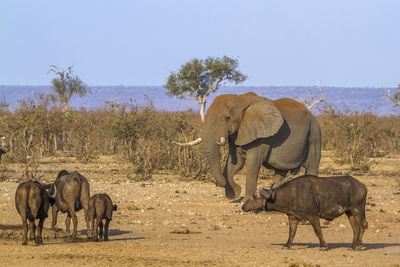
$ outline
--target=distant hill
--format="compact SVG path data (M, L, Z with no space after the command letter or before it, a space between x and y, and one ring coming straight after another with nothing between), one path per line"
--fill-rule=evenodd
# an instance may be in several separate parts
M189 110L187 109L199 110L199 105L192 99L182 99L165 95L166 89L160 86L124 86L89 86L91 93L81 98L74 96L71 100L70 106L76 109L83 107L86 109L93 109L106 107L106 101L130 102L130 99L139 105L147 106L150 100L157 110L170 111ZM368 111L378 115L400 115L400 108L394 108L392 102L385 100L385 96L381 88L360 88L322 87L326 101L337 110L343 111L347 110L363 112ZM246 86L234 86L220 88L216 94L212 95L208 102L210 104L216 95L228 93L242 94L251 91L259 95L274 99L284 97L288 97L296 99L300 97L308 98L310 89L315 97L319 97L319 91L317 87L293 86L258 86L254 87ZM29 98L34 99L36 94L47 94L52 92L51 86L10 86L0 85L0 100L9 103L12 110L19 106L19 100L27 99Z

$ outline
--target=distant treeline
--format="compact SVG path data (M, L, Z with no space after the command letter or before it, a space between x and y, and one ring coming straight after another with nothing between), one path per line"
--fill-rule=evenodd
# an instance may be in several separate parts
M190 111L186 112L157 112L151 103L144 107L131 103L109 103L107 108L88 111L83 109L63 111L43 98L35 100L22 101L20 107L14 111L2 110L0 116L0 133L6 136L11 146L11 150L3 156L3 162L18 162L25 163L34 172L41 158L51 156L74 156L83 163L93 161L101 155L114 156L130 168L126 170L128 178L148 179L154 171L167 170L176 172L187 178L206 179L207 166L200 147L184 148L174 145L174 141L189 141L197 138L201 131L201 124L199 115ZM350 163L353 168L367 170L370 166L369 157L400 152L400 116L378 117L370 113L339 113L332 109L326 109L318 117L323 136L322 149L333 151L338 163ZM227 148L222 148L224 156Z
M129 99L134 99L138 105L147 105L150 100L153 103L156 110L175 111L191 109L199 111L200 107L192 98L182 99L166 95L167 90L161 86L122 86L89 86L90 93L81 98L75 95L71 98L70 106L76 109L82 107L93 110L97 108L104 108L108 101L121 101ZM400 110L393 108L393 103L385 99L386 95L382 88L363 88L335 87L321 86L323 92L324 92L327 103L338 111L344 111L348 110L361 112L368 111L380 116L392 114L399 114ZM222 87L218 90L218 94L209 95L208 103L212 102L216 95L229 93L240 94L252 91L259 95L272 99L287 97L295 99L299 97L308 97L310 92L317 98L319 95L319 88L316 86L232 86L228 87ZM39 94L48 94L54 92L51 86L10 86L0 85L0 101L4 101L10 105L9 109L14 110L20 106L20 102L22 98L34 98ZM390 88L393 93L395 88Z

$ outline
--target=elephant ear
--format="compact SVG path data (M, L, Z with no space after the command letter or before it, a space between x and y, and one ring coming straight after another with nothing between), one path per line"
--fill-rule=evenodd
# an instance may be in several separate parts
M242 119L240 123L237 137L236 142L235 140L236 145L245 145L259 138L266 138L272 136L278 132L282 125L284 121L280 111L278 109L270 100L266 99L265 100L259 101L249 105L244 112Z

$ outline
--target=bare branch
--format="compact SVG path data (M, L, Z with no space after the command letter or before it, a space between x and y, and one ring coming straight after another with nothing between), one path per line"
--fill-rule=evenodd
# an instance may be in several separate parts
M308 90L309 96L307 99L302 98L304 97L299 97L300 102L301 102L310 110L316 106L318 104L325 101L325 93L323 92L321 87L319 83L318 85L320 96L318 99L314 97L311 91L312 90Z
M219 87L226 79L227 78L220 78L213 87L209 88L205 95L207 96L212 92L216 91Z
M386 88L382 88L386 91L387 95L387 98L386 99L394 102L395 103L394 106L400 106L400 98L398 99L394 97L391 96L391 92L390 89Z
M182 94L187 97L189 97L193 98L196 102L196 103L201 104L201 101L200 100L196 98L197 97L189 93L185 92L182 93Z

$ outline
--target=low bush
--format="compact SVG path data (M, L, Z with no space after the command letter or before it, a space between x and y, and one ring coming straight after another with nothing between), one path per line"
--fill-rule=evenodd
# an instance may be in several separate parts
M162 170L169 170L178 173L185 179L208 180L208 167L200 146L185 148L174 145L173 141L184 142L196 139L200 135L201 127L200 116L190 110L185 112L157 112L151 103L144 107L136 105L133 101L126 103L116 103L110 102L106 108L88 111L84 109L63 111L48 101L46 97L38 95L35 99L22 100L20 107L13 112L0 110L0 129L10 142L11 150L3 156L3 161L24 163L33 171L41 157L64 155L74 156L83 163L91 162L101 155L113 156L131 165L127 175L133 179L149 179L153 173ZM368 170L372 164L369 158L386 154L400 152L400 116L378 117L370 113L339 113L333 110L327 110L317 117L321 127L323 149L333 151L338 164L349 163L354 169ZM227 146L221 149L223 158L220 162L225 163L227 155ZM260 176L265 176L269 172L263 172Z

